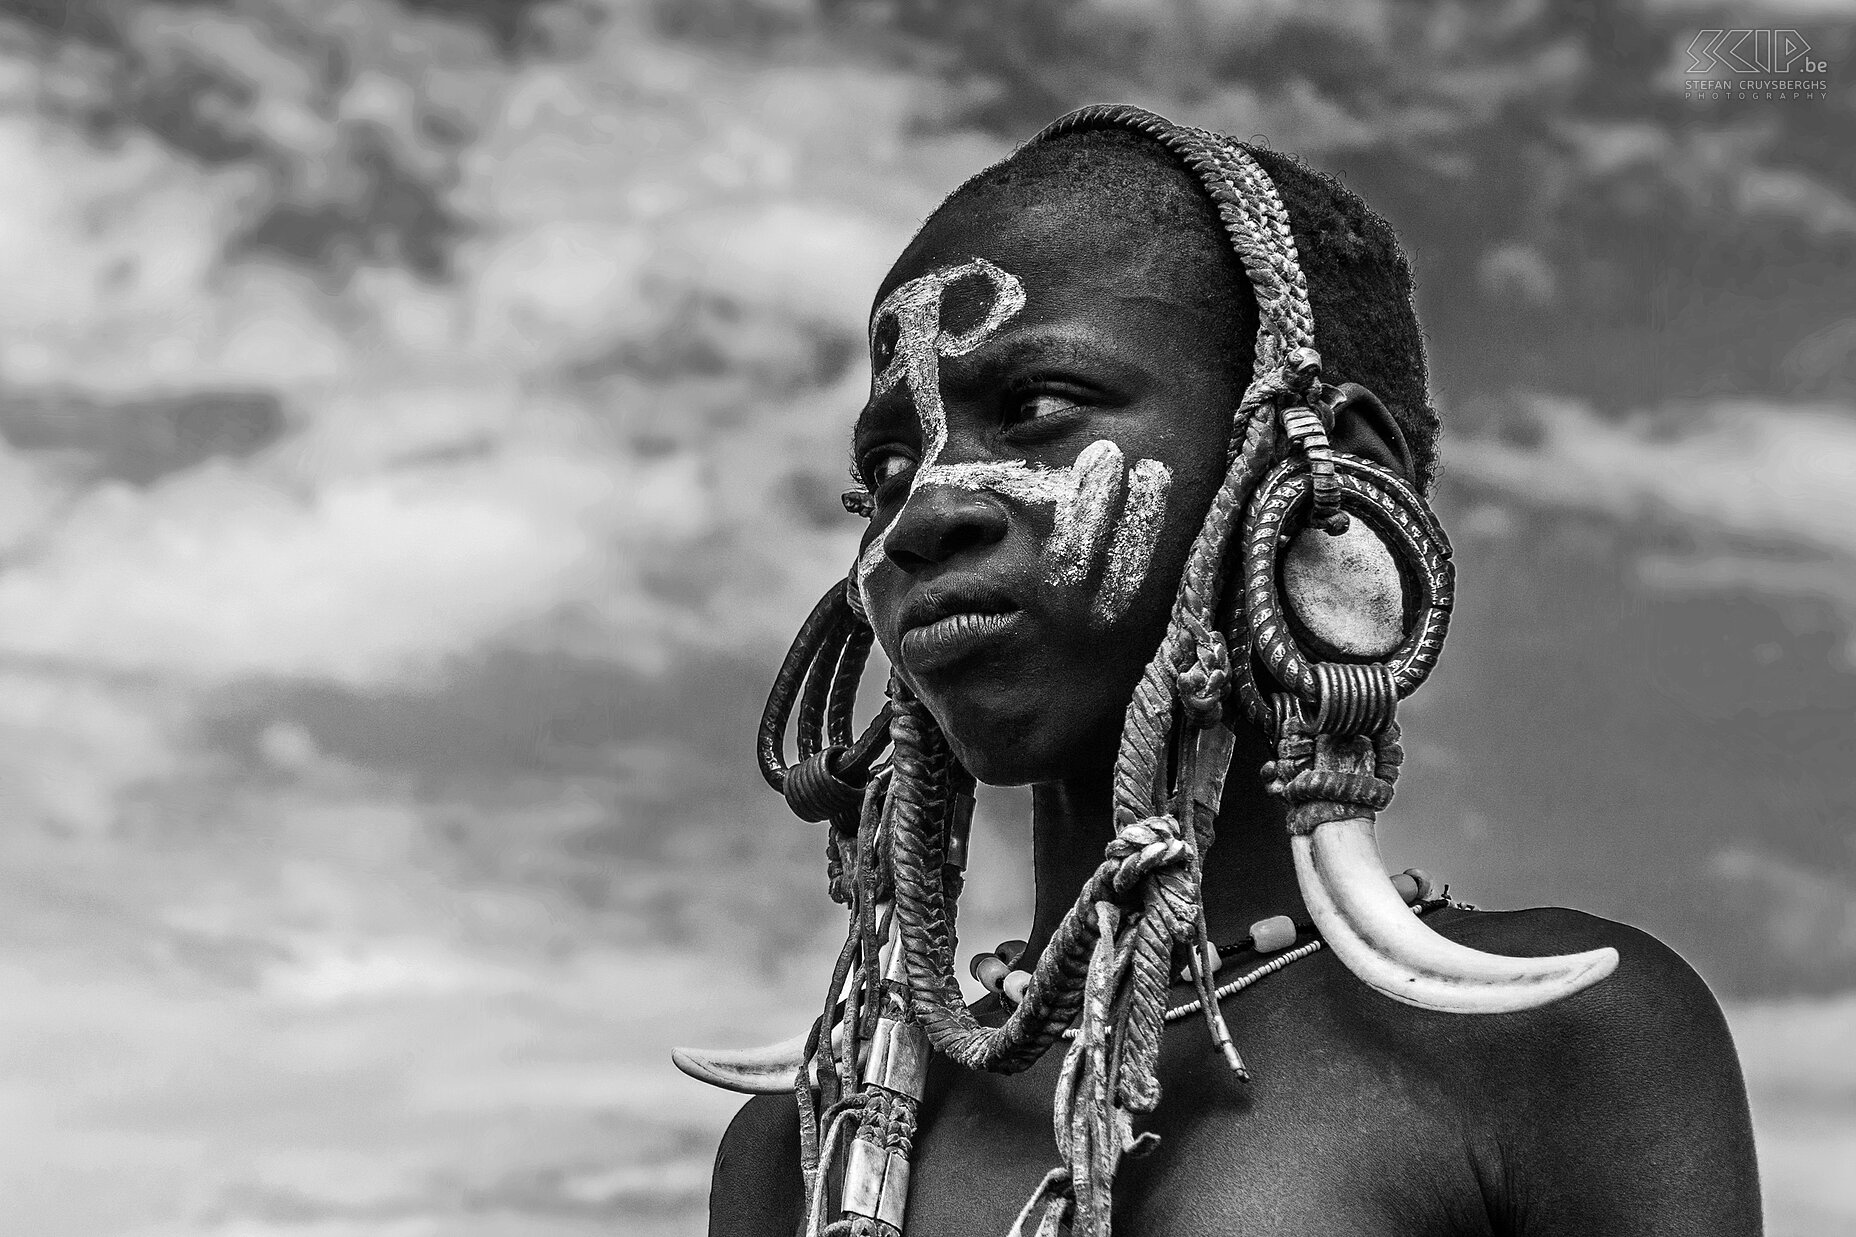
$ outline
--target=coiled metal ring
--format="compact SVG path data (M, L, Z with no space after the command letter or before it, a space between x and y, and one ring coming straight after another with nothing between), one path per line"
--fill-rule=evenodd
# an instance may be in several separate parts
M1384 467L1348 454L1335 454L1334 493L1340 509L1362 519L1384 540L1416 594L1410 626L1401 644L1381 663L1314 662L1299 645L1282 606L1279 582L1280 553L1289 531L1307 522L1313 487L1307 464L1292 457L1277 465L1258 487L1247 510L1242 545L1243 608L1232 659L1238 697L1254 723L1272 733L1275 719L1259 677L1262 672L1299 700L1319 730L1329 733L1371 733L1389 721L1396 702L1410 695L1435 667L1447 630L1454 599L1454 572L1448 540L1432 512L1408 482Z

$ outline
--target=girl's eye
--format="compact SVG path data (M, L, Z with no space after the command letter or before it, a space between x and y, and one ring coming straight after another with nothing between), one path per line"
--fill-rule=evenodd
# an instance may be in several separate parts
M1014 422L1019 423L1033 422L1067 412L1078 407L1078 401L1062 394L1050 392L1033 392L1017 396L1013 403Z
M893 450L873 453L868 459L865 466L872 495L878 495L914 471L915 460L907 453Z

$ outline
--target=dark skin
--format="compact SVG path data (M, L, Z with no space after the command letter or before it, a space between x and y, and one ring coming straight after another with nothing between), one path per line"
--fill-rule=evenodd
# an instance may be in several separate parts
M1160 1108L1140 1126L1162 1136L1156 1153L1121 1167L1114 1219L1121 1232L1180 1234L1750 1234L1760 1232L1759 1198L1744 1084L1724 1019L1702 980L1666 946L1627 926L1560 908L1486 914L1445 908L1427 920L1441 934L1490 952L1528 957L1615 946L1622 961L1605 982L1539 1010L1488 1016L1441 1015L1391 1001L1364 987L1329 952L1318 952L1225 1002L1223 1012L1254 1076L1247 1084L1230 1074L1197 1018L1172 1025L1163 1040ZM1061 468L1097 439L1168 466L1174 481L1152 568L1132 604L1108 624L1090 614L1096 579L1055 586L1041 566L1051 510L985 491L909 485L924 446L918 413L901 387L865 408L855 449L879 502L870 536L886 531L884 561L869 575L870 616L880 641L944 729L956 753L982 781L1033 786L1036 903L1028 941L1035 957L1098 862L1111 833L1109 772L1130 690L1161 635L1181 564L1217 481L1243 375L1211 361L1227 345L1193 306L1181 303L1163 251L1103 213L1075 212L1045 196L1034 202L953 204L938 214L894 267L877 301L904 281L981 256L1019 277L1026 308L978 350L940 361L948 440L938 463L1017 460ZM911 1237L1005 1232L1057 1155L1050 1120L1060 1049L1021 1075L973 1074L936 1057L921 1110L907 1224ZM1267 753L1258 735L1240 741L1204 875L1206 914L1214 941L1241 940L1252 922L1279 913L1305 918L1279 808L1254 775ZM710 1233L791 1235L802 1209L794 1100L777 1095L750 1100L729 1128L715 1166ZM901 635L913 596L963 588L1016 609L1011 629L950 663L912 672ZM1355 401L1337 419L1337 446L1410 471L1398 429L1366 401ZM1231 957L1221 979L1257 965L1254 954ZM975 1012L996 1023L1003 1011L988 997ZM950 295L944 314L978 313Z

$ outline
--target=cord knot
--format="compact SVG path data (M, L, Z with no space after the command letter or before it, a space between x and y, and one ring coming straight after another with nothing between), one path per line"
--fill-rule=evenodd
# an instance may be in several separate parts
M1123 826L1106 850L1107 858L1118 865L1113 878L1113 886L1116 894L1125 897L1148 876L1157 871L1184 863L1189 855L1189 849L1181 835L1178 821L1169 815L1157 815L1134 821Z

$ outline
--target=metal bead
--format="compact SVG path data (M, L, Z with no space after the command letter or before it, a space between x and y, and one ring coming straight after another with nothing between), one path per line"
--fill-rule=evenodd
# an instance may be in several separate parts
M1392 876L1391 881L1395 890L1406 904L1410 905L1418 901L1420 887L1416 879L1407 871Z
M1002 992L1005 998L1014 1005L1022 1004L1032 976L1025 971L1011 971L1005 978L1002 985Z
M1258 953L1273 953L1289 948L1296 939L1297 931L1294 921L1286 915L1276 915L1252 924L1250 931L1253 946Z
M1001 990L1001 983L1010 970L1009 965L995 954L981 953L975 955L971 961L970 970L973 978L989 991L996 994Z
M1410 868L1400 875L1408 876L1416 882L1418 889L1415 901L1430 901L1436 896L1436 886L1432 877L1424 869Z

